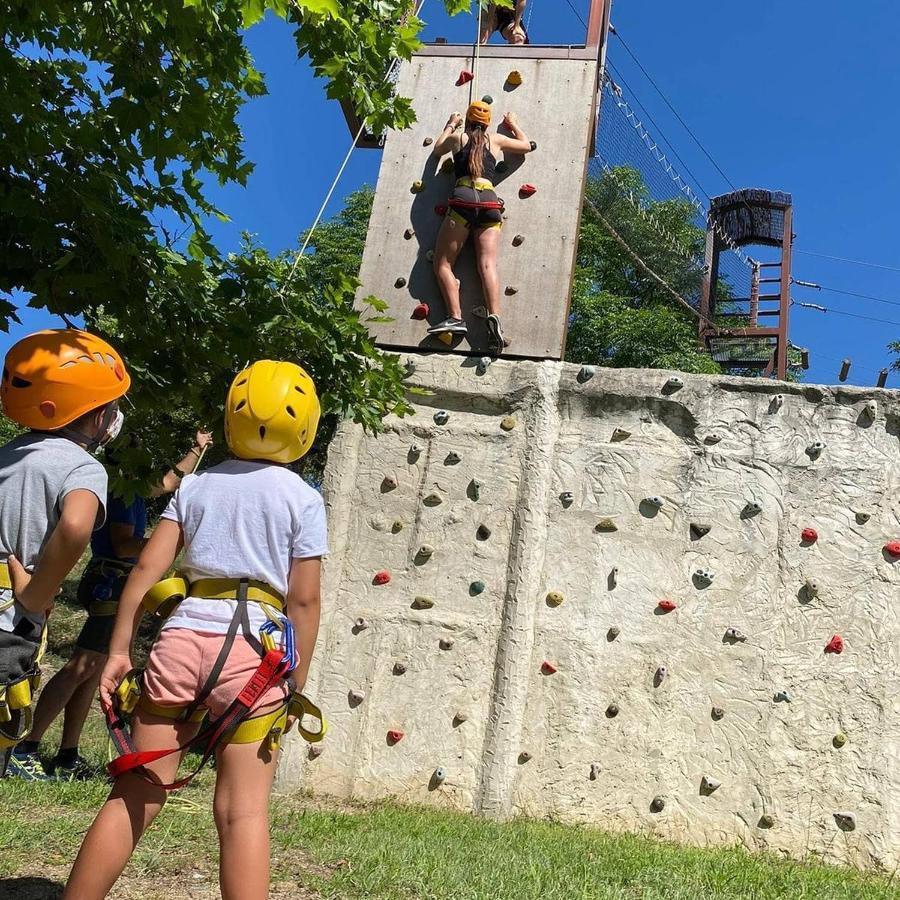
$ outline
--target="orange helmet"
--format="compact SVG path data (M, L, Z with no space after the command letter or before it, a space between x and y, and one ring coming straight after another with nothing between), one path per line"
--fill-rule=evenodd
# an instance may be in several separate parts
M123 396L129 389L131 381L122 359L115 349L100 337L75 329L60 329L37 332L24 338L11 347L5 358L0 389L0 397L5 415L24 427L42 430L60 429L87 413Z
M486 128L491 124L492 113L490 105L483 101L474 101L469 106L466 113L466 122L479 124Z

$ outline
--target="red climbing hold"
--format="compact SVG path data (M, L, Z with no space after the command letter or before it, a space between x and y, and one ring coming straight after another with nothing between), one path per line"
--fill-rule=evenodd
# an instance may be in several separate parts
M536 193L537 188L534 185L526 183L520 187L519 192L520 197L525 198L529 197Z
M443 204L439 204L434 207L435 214L441 217L446 216L448 209L447 205Z
M404 732L400 730L388 730L387 735L388 740L391 744L395 744L402 740L404 736Z
M824 652L838 654L842 653L844 647L844 643L842 638L839 634L835 634L824 648Z
M474 75L472 72L465 70L461 70L460 74L456 83L456 86L461 86L472 81L474 79Z
M545 660L541 666L541 670L542 674L546 675L550 675L554 674L558 671L557 667L548 661Z
M372 583L375 585L384 585L390 582L391 576L388 571L383 570L376 573L373 578Z
M802 530L801 535L802 541L806 543L813 543L817 541L818 535L815 529L807 527Z
M677 606L675 602L669 599L663 599L658 602L658 608L665 612L669 612L675 610Z
M884 547L885 552L894 557L900 557L900 541L892 541L885 544Z
M412 313L411 318L417 320L422 320L427 319L430 311L428 305L424 303L417 304Z

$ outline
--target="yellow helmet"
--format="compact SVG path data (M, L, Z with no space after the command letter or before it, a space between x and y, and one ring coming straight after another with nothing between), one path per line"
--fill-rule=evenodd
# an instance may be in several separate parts
M264 460L285 464L298 460L308 452L314 441L320 416L320 406L314 383L304 369L294 363L263 360L254 363L237 375L228 391L225 413L225 435L229 448L239 459Z

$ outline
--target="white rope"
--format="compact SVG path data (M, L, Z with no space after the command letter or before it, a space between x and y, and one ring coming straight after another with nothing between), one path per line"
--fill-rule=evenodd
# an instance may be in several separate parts
M478 4L478 14L476 28L474 55L472 95L470 99L478 98L478 86L480 62L480 52L482 33L483 0L477 0Z

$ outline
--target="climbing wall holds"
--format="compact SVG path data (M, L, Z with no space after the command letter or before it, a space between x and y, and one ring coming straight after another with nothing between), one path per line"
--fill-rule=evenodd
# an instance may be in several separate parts
M432 781L435 785L439 785L443 783L446 779L446 773L444 767L437 767L434 771L432 775Z
M423 449L422 446L416 443L411 444L408 452L408 456L414 458L418 458L421 454Z
M394 284L395 288L400 289L406 286L407 282L406 278L401 276L396 279Z
M747 516L755 516L762 512L762 505L760 501L753 499L746 501L744 509L744 514Z
M779 702L790 703L792 702L792 696L788 691L784 690L779 690L774 694L773 698L774 702L779 703Z
M711 525L704 523L698 523L692 522L690 525L690 530L691 534L694 538L699 539L707 535L711 529Z
M447 213L448 209L447 205L443 204L436 204L434 208L435 214L439 217L445 217Z
M381 486L382 492L392 491L398 487L398 481L396 477L392 475L385 475L382 481Z
M405 736L403 730L392 729L387 732L387 739L390 744L395 744L400 742L403 738Z
M417 549L416 558L420 560L429 560L434 553L434 546L427 544L423 544Z
M308 747L308 754L310 759L315 759L322 755L325 749L324 745L320 744L313 744Z
M488 105L492 105L494 101L492 96L488 94L487 94L482 97L482 102L488 104Z
M404 362L405 377L409 378L416 372L417 366L415 360L407 358Z
M650 811L654 813L659 813L663 811L665 807L665 799L659 796L657 796L652 799L650 806Z
M656 671L654 675L654 686L659 687L663 682L667 676L668 672L667 667L661 665Z
M480 501L481 493L482 484L477 480L472 478L467 488L467 495L474 501Z
M663 599L658 602L657 607L660 610L665 613L671 612L677 608L677 604L673 601L669 599Z
M883 548L888 555L895 558L900 558L900 541L894 541L886 542Z
M368 620L362 617L356 619L353 628L358 632L365 630L370 626Z
M524 199L532 196L536 193L537 189L534 185L528 183L522 184L519 189L519 196Z
M611 442L621 442L626 440L631 437L631 432L618 427L613 430L611 437Z
M840 732L833 737L832 744L837 750L845 746L848 740L847 734Z
M523 751L518 755L519 762L523 764L529 762L532 758L532 754L527 751Z
M566 508L570 507L574 501L574 493L571 491L563 491L560 495L560 501L562 505Z
M711 432L705 437L705 442L709 444L716 444L722 440L722 435L717 432Z
M664 500L659 496L654 495L649 497L644 498L643 503L652 508L659 510L664 506Z
M348 700L351 706L355 707L360 705L365 700L365 692L358 690L350 690L348 693Z
M820 588L818 581L809 577L804 583L804 592L808 600L816 599L819 596Z
M488 312L487 308L482 305L481 306L477 306L472 309L473 316L484 319L487 318Z
M711 715L712 719L716 721L720 721L724 717L725 713L724 708L717 706L713 706L711 709Z
M507 285L504 292L506 296L515 296L518 292L518 288L513 286Z
M739 630L733 627L728 627L725 632L724 637L726 641L731 643L744 642L747 640L746 636Z
M454 338L454 334L451 332L443 332L436 335L438 340L448 347L452 346Z
M476 536L477 540L481 541L485 541L489 539L491 535L491 530L488 526L484 524L480 524L476 531Z
M477 375L483 376L487 371L493 360L488 356L484 356L479 359L476 368Z
M857 523L862 525L867 523L871 519L871 514L867 512L861 511L855 512L855 516Z
M404 239L409 240L413 238L415 234L414 230L408 227L404 232Z
M782 407L784 403L784 394L776 394L772 399L770 405L770 410L775 411Z
M456 82L456 86L462 86L472 81L474 77L473 73L467 70L462 70Z
M431 137L426 137L423 141L423 146L430 146L433 142L433 138Z
M449 650L453 648L455 642L452 638L444 637L439 640L439 645L440 649L445 651Z
M760 828L767 829L773 828L775 824L775 819L773 815L769 814L763 814L758 821L758 825Z
M838 827L843 831L848 832L856 830L856 819L854 814L850 812L834 812L833 817Z
M591 764L590 769L589 778L593 781L597 780L601 772L601 767L599 763L595 762Z
M591 365L583 365L580 369L576 377L578 382L583 384L593 378L596 373L596 367Z
M535 152L537 149L537 143L533 140L532 140L528 143L530 144L531 152Z
M433 262L435 257L435 253L433 249L428 249L425 255L428 262Z
M513 416L509 415L502 418L500 424L501 429L508 432L514 429L517 424L517 419Z
M816 441L807 446L806 453L812 458L818 458L826 447L825 442L820 441Z
M454 724L458 725L464 723L468 720L468 714L464 711L460 710L455 712L453 719Z
M512 246L517 247L521 246L525 240L524 236L520 234L516 234L512 240Z
M406 673L408 668L406 664L401 662L394 663L392 671L395 676L401 676Z
M877 418L877 413L878 409L876 400L871 400L865 403L863 412L864 412L867 418L873 421Z
M610 590L616 587L618 583L618 577L619 571L618 567L612 567L608 575L607 581L608 583L608 587Z
M449 421L450 415L446 410L439 410L434 413L433 418L434 422L438 425L445 425Z
M412 193L416 194L421 193L424 189L424 182L421 180L415 180L412 184L410 189Z
M595 531L600 532L614 532L619 529L611 517L605 517L600 519L595 527Z
M461 460L461 457L459 453L455 451L449 451L444 461L445 465L451 466L459 464Z
M617 626L611 626L607 632L607 640L611 642L615 640L620 634L620 628Z
M606 708L605 714L607 718L615 718L619 713L619 707L615 704L611 704Z
M521 74L518 70L511 70L507 76L506 80L506 84L513 87L517 87L523 83L523 78Z
M666 382L663 389L669 392L674 392L683 388L684 384L683 379L677 376L671 376Z
M825 653L841 654L844 649L844 642L842 638L839 634L834 634L824 648Z
M418 303L414 308L411 314L411 318L414 320L426 320L431 312L428 304L422 303Z
M422 610L433 608L434 602L432 598L424 596L416 596L412 603L412 608Z
M693 574L693 579L699 587L707 587L712 584L715 578L715 573L709 570L701 569L697 569Z
M477 580L470 583L469 590L470 595L475 596L479 595L484 592L486 586L484 581Z
M801 533L801 541L806 544L811 544L816 542L818 538L818 535L816 530L810 527L805 527Z
M721 781L706 775L704 775L701 780L700 788L701 794L708 796L717 790L721 785Z
M552 591L546 594L545 601L547 605L554 608L560 606L564 601L564 597L562 593L556 591Z
M546 660L542 662L540 670L542 674L547 675L551 675L555 674L558 670L557 666Z
M384 570L378 572L373 576L372 583L377 586L385 585L390 582L391 576L389 572Z

